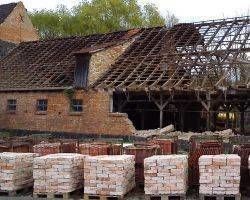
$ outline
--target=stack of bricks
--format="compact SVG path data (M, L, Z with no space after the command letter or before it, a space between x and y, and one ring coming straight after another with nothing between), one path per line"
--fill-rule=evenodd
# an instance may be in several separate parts
M60 143L54 143L40 142L42 143L33 146L33 152L38 154L40 156L44 156L49 154L53 154L60 153L61 145Z
M32 186L33 184L33 161L35 156L36 158L36 154L32 153L16 153L6 152L4 153L0 153L0 189L6 191L14 191Z
M86 195L115 196L123 197L127 193L135 187L135 169L134 167L135 163L133 155L118 155L108 156L102 155L104 156L98 156L92 157L90 156L85 159L84 170L84 191Z
M239 194L240 180L240 172L241 158L237 155L232 154L230 155L204 155L199 158L200 183L200 188L199 193L209 195L234 195Z
M145 194L150 195L185 195L187 190L188 168L188 157L185 155L157 155L159 156L154 156L147 158L145 158L144 163L144 168L145 184L144 188L145 190Z
M35 158L34 163L33 175L34 179L34 194L64 194L72 192L83 187L84 179L84 162L85 156L80 154L68 153L61 153L59 154L53 154Z

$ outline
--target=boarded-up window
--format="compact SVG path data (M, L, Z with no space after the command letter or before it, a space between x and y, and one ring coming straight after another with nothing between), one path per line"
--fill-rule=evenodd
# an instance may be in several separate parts
M88 74L89 68L90 54L81 54L76 56L76 62L75 75L75 86L79 88L83 88L87 87Z

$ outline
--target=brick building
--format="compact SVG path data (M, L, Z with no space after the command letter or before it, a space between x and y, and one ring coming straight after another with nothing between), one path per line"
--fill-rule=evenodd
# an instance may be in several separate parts
M19 43L25 41L29 41L38 40L38 34L37 30L33 27L32 23L28 16L27 12L22 2L17 2L19 3L13 3L0 5L0 59L2 58Z
M0 40L6 41L18 44L18 43L26 41L32 41L37 40L39 39L37 30L34 28L32 23L22 2L17 2L19 3L13 3L0 5Z
M94 134L121 135L132 135L136 129L148 129L162 127L169 124L174 124L178 130L188 130L197 131L219 129L219 118L224 111L226 117L222 128L238 128L242 133L246 132L244 124L249 123L245 119L246 111L250 103L250 82L246 66L249 61L246 55L250 48L249 35L250 17L183 24L178 24L170 28L162 27L136 29L111 33L77 37L61 38L45 41L23 42L10 54L0 62L0 129L9 129ZM236 127L230 117L235 111L240 118L240 126Z
M87 90L81 89L89 86L99 78L130 45L140 32L136 30L132 30L100 35L94 35L83 37L74 37L42 41L28 42L22 43L10 54L1 61L0 68L0 129L17 129L37 131L65 132L102 134L131 134L134 130L133 124L124 113L110 113L110 95L107 91Z

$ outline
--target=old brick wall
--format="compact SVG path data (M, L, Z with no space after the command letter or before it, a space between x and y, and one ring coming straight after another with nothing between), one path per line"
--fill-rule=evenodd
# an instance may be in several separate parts
M32 23L22 2L19 2L16 7L15 7L11 13L0 26L0 39L11 42L15 43L19 43L25 41L32 41L37 40L39 39L37 30L34 28Z
M106 49L102 51L97 52L93 54L92 54L89 67L89 74L88 81L89 85L93 84L101 75L109 69L112 63L129 47L132 42L133 41L130 41L123 44L111 47Z
M132 122L128 119L126 114L120 113L109 113L109 96L107 92L87 91L89 92L78 91L75 95L76 98L83 99L83 113L70 113L69 99L65 96L64 92L39 92L17 93L19 92L11 93L0 93L0 129L14 129L38 131L65 132L95 134L127 135L132 134L135 130ZM36 101L39 99L48 99L48 109L46 114L36 113ZM6 110L7 103L7 99L17 99L17 110L15 114L8 113Z

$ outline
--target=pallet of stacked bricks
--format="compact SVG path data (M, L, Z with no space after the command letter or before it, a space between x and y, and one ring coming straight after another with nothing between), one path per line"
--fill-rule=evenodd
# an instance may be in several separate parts
M104 199L112 197L118 198L122 198L130 191L135 187L135 157L132 155L118 155L108 156L104 155L102 156L93 156L86 157L84 165L84 199L87 200L95 198Z
M146 199L150 199L155 197L159 197L163 199L175 198L184 199L186 198L187 184L188 174L188 157L185 155L157 155L159 156L154 156L144 159L144 166L145 184L144 188L146 196Z
M14 196L19 190L23 189L27 189L32 186L33 186L33 163L34 159L37 155L33 153L21 153L3 152L5 153L0 153L0 188L1 192L6 192L10 196Z
M238 155L230 154L226 155L225 153L220 155L204 155L199 158L200 184L199 191L200 195L200 199L204 200L204 199L212 197L219 198L229 198L233 197L236 200L241 200L240 190L239 192L240 184L240 171L241 159Z
M65 198L69 198L71 192L75 191L83 187L84 179L84 162L85 156L80 154L72 153L61 153L57 154L53 154L35 158L34 163L33 175L34 177L34 191L33 196L36 198L44 195L48 198L54 198L58 195L62 195L64 199Z

